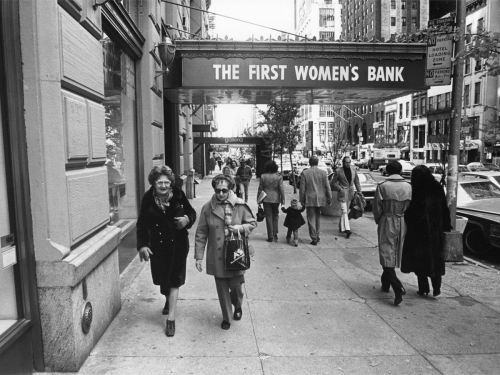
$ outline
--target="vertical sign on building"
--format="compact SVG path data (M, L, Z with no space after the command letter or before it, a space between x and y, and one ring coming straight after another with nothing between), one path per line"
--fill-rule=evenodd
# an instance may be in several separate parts
M312 154L314 150L313 149L313 121L309 121L308 124L308 145L307 149L311 151Z

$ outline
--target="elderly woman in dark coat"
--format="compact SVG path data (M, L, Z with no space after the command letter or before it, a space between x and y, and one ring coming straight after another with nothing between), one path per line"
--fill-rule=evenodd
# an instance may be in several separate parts
M175 335L175 321L176 307L180 286L184 285L186 274L186 260L189 250L188 230L193 225L196 219L196 213L183 191L174 187L175 177L170 168L166 166L161 167L155 166L151 171L148 178L151 188L147 191L142 199L140 213L137 223L137 247L141 261L151 261L151 270L154 284L159 285L161 294L166 295L166 302L162 313L168 316L166 323L166 335L170 337Z
M208 202L204 205L200 214L200 218L196 232L195 247L196 268L202 273L202 261L206 250L206 273L214 276L218 296L223 316L221 328L226 330L230 328L232 311L232 304L235 308L232 318L239 321L242 316L242 308L244 275L245 271L226 270L223 253L225 239L229 238L231 233L239 233L246 238L257 225L254 217L249 207L242 199L238 198L232 190L234 182L231 176L219 175L212 180L212 185L215 193Z
M434 296L438 296L441 292L441 285L442 277L445 273L444 241L443 232L452 230L450 214L443 187L436 181L429 169L425 166L419 165L413 169L411 178L412 192L411 202L404 216L407 227L407 232L403 247L401 271L405 273L413 272L417 275L418 283L418 294L422 296L430 292L428 276L431 280Z

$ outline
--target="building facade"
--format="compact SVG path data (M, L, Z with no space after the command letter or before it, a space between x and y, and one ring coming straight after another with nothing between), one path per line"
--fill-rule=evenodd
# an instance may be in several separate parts
M10 207L2 214L0 230L2 253L0 308L0 373L28 373L34 369L38 371L77 371L121 307L118 254L120 241L134 229L143 193L150 187L147 178L152 166L168 163L179 176L179 182L189 195L189 172L193 170L192 124L194 107L168 104L162 94L166 68L159 45L182 33L205 33L209 29L206 16L183 7L158 1L109 1L97 6L94 0L50 0L43 3L14 0L0 3L1 31L1 92L0 187L3 207ZM192 6L208 9L210 0L191 1Z
M362 40L389 40L397 35L406 34L408 35L420 29L427 27L429 16L429 0L359 0L355 1L347 0L340 0L342 7L342 39L347 40L353 40L357 39Z

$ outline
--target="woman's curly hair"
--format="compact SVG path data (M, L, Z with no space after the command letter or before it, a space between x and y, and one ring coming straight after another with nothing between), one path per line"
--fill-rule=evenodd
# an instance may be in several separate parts
M153 186L157 180L158 180L161 175L165 175L171 182L172 187L175 183L175 176L171 168L167 166L163 165L164 166L157 166L153 167L149 174L148 178L148 182Z

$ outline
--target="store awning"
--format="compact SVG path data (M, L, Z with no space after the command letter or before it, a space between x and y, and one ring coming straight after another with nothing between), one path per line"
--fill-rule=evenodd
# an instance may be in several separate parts
M273 102L283 102L299 104L365 104L376 103L427 89L425 85L425 67L426 45L422 43L302 41L270 41L252 40L244 42L218 39L176 39L174 43L176 49L174 61L169 67L169 72L164 75L164 96L173 103L267 104Z

